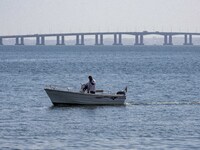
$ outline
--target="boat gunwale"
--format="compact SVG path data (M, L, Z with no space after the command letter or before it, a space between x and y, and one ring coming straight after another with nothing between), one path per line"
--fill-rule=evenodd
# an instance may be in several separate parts
M59 92L66 93L76 94L80 95L93 96L94 97L98 96L105 97L103 96L108 97L125 97L126 99L126 95L118 94L111 94L113 95L109 94L98 94L94 93L96 94L84 93L73 91L69 91L57 89L46 88L43 90L47 91L46 90Z

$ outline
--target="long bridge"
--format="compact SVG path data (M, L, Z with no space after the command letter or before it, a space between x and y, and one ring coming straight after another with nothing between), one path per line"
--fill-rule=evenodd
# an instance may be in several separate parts
M163 45L173 45L173 37L178 36L183 36L183 45L193 45L193 36L200 36L200 33L182 32L158 32L160 31L152 32L144 31L142 32L97 32L77 33L69 33L41 34L20 35L16 35L0 36L0 45L4 45L4 40L9 39L14 39L15 41L15 45L25 45L25 41L23 40L30 38L34 38L35 40L35 44L38 45L45 45L45 38L50 37L54 37L56 41L56 45L66 45L65 41L65 37L75 37L75 41L76 41L75 45L85 45L85 36L89 36L93 37L94 41L94 45L104 45L104 37L108 35L114 36L113 37L113 45L123 45L123 36L129 35L134 37L133 45L144 45L144 37L148 35L153 35L162 36L164 40L163 41Z

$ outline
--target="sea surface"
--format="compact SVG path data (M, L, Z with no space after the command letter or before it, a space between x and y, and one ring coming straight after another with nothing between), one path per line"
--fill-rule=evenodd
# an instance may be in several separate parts
M82 150L145 149L179 149L183 150L194 149L200 149L200 46L91 46L0 46L0 149L31 149ZM95 79L97 83L96 88L112 92L116 92L123 89L128 85L128 90L126 104L121 106L78 106L54 107L44 90L46 85L57 85L79 90L80 84L88 81L88 75L92 75Z

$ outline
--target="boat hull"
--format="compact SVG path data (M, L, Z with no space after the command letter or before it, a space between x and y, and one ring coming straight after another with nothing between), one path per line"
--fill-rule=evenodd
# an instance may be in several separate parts
M66 91L59 90L53 89L45 89L45 90L51 101L54 105L67 104L77 104L94 105L120 105L124 104L126 97L125 95L117 95L99 94L92 94L76 92Z

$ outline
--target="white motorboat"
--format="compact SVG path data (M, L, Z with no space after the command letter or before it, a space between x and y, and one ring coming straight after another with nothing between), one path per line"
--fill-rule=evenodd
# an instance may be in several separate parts
M127 88L126 87L124 91L118 91L118 92L114 94L110 93L104 93L103 90L97 90L95 94L92 94L86 93L82 91L74 91L67 89L60 89L53 86L48 86L50 87L46 87L45 90L51 101L54 105L73 104L73 105L77 104L96 105L121 105L125 103L126 97Z

